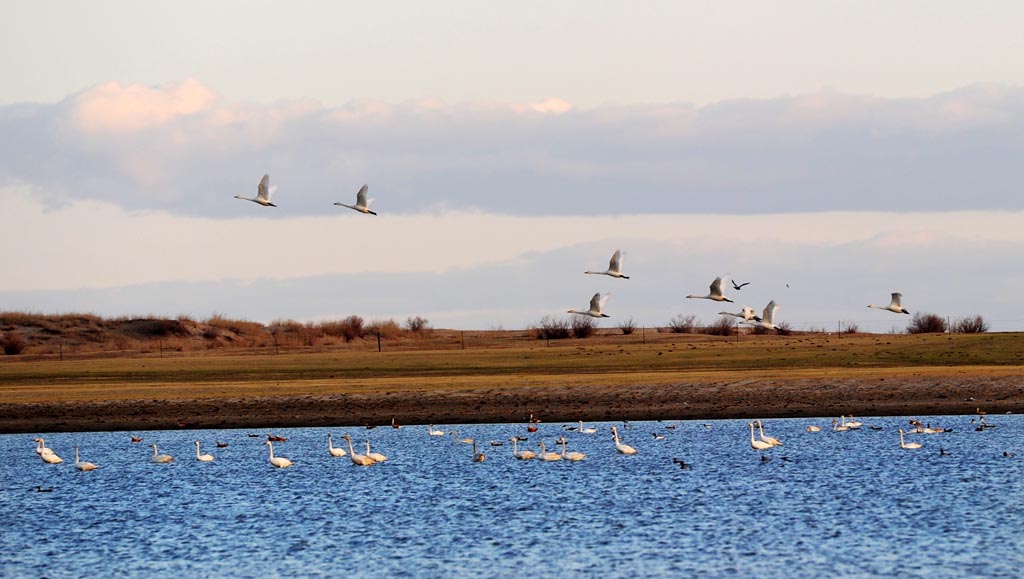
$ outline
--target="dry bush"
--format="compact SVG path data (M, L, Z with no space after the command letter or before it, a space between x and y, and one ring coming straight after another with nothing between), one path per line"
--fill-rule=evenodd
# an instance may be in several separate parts
M777 333L786 336L790 336L793 332L792 328L788 322L780 322L782 323L776 324L777 328Z
M373 320L367 327L367 334L377 334L383 339L394 339L402 335L402 330L394 320L390 319L386 320Z
M536 339L565 339L571 337L570 323L563 318L557 318L549 316L544 316L535 330Z
M989 326L979 314L975 316L962 318L954 324L954 331L958 333L984 333L989 330Z
M907 333L911 334L934 333L945 333L948 328L947 321L942 317L935 314L919 312L915 314L906 329Z
M220 314L216 313L202 323L240 335L254 336L263 335L267 332L267 328L263 324L247 320L235 319L228 318Z
M681 314L670 320L667 327L673 333L692 333L696 325L696 319L694 315L684 316Z
M729 336L734 334L735 330L734 318L730 316L720 316L716 321L700 329L701 333L714 336Z
M418 334L422 333L430 328L428 320L419 316L408 317L405 323L405 329L411 332Z
M627 319L620 321L617 325L624 335L631 335L636 329L637 325L633 317L629 317Z
M124 326L125 331L143 338L159 338L175 336L189 336L191 333L187 327L179 320L152 318L146 318L144 319L136 319L125 321Z
M842 333L849 334L857 334L859 331L859 326L855 323L849 322L845 324L842 330Z
M596 332L597 326L596 320L589 316L581 316L577 315L572 317L571 324L572 333L575 338L584 339L592 336Z
M325 335L343 338L347 343L359 338L363 338L366 334L363 317L352 315L342 320L329 321L321 322L320 327Z
M2 337L0 337L0 346L6 355L17 355L23 353L27 346L27 344L23 338L17 332L9 331L4 333Z

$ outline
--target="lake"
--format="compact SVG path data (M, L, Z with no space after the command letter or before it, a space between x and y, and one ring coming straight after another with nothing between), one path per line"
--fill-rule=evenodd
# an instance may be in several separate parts
M954 429L944 434L908 434L922 449L900 449L897 428L907 429L909 417L863 418L863 429L833 433L830 419L765 419L765 431L785 444L763 452L752 449L746 420L610 423L587 423L597 434L566 431L563 424L540 423L538 432L528 434L525 424L436 425L457 435L430 437L427 426L282 429L274 452L296 463L286 470L270 467L264 431L218 430L0 435L2 539L6 547L0 557L0 577L132 576L137 577L553 577L738 577L1019 577L1024 570L1024 423L1019 416L986 416L997 427L977 432L970 416L919 417L923 422ZM585 461L515 461L508 437L527 436L520 450L566 437L569 449L587 453ZM367 438L389 461L366 468L327 454L327 432L339 447L348 433L360 450ZM46 465L34 451L33 437L41 436L66 462ZM613 423L638 455L618 454L609 432ZM81 473L73 467L75 444L100 469ZM170 464L151 464L151 442L176 459ZM471 447L457 440L474 437L488 458L474 464ZM205 464L195 460L195 439L217 460ZM811 423L823 427L820 433L805 432ZM682 470L673 458L693 466Z

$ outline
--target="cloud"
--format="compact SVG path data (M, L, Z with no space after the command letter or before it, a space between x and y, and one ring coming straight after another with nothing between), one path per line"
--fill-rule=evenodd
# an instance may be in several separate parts
M85 133L102 132L132 132L159 127L179 116L190 115L209 109L214 100L214 93L193 78L183 82L154 87L135 85L122 85L116 82L107 83L84 92L72 98L71 107L72 118L79 129Z
M252 193L261 175L268 172L279 187L280 210L264 216L329 215L334 201L350 198L363 182L371 185L382 213L403 214L471 209L516 215L605 215L669 213L746 214L835 211L947 211L1024 209L1024 174L1016 168L1024 152L1024 89L1010 85L975 85L925 98L889 99L827 91L768 99L734 99L699 107L686 103L662 103L581 109L557 98L531 103L474 102L450 104L433 98L397 103L361 100L330 108L309 99L264 104L228 101L195 80L152 87L112 83L94 87L54 104L0 106L0 185L30 187L51 207L81 199L111 202L131 210L157 210L200 217L237 217L247 213L231 196Z

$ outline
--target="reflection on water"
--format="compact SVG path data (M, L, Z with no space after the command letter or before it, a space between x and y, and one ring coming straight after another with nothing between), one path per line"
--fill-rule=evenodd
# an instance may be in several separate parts
M953 433L907 435L924 446L917 450L900 450L897 427L908 427L907 418L868 418L860 431L832 432L829 419L767 420L765 430L785 444L763 453L751 449L746 420L618 423L622 440L640 451L635 457L617 454L606 422L593 435L563 430L563 425L541 423L539 432L528 434L524 425L447 425L457 436L428 437L428 427L286 429L274 452L295 462L290 469L271 468L263 438L249 438L244 430L139 432L144 442L132 444L129 433L39 433L66 461L59 465L43 464L34 451L33 435L0 435L2 537L6 547L0 554L0 577L143 576L147 577L394 576L550 576L575 573L582 577L692 576L717 577L756 574L759 578L803 576L1014 577L1024 568L1021 533L1024 529L1024 422L1017 416L987 417L997 427L978 433L967 417L922 417L925 422L954 428ZM511 444L489 446L517 434L529 437L522 450L566 436L569 448L589 455L581 463L513 460ZM333 459L326 448L329 431L338 447L349 433L360 452L367 437L390 460L372 467L355 467L347 457ZM74 466L74 445L81 445L83 459L100 464L100 470L79 473ZM151 464L152 442L176 459L169 465ZM456 440L475 437L488 459L474 464L470 446ZM195 460L195 439L217 459L206 464ZM824 427L818 434L804 431L808 423ZM671 459L682 459L693 468L682 469Z

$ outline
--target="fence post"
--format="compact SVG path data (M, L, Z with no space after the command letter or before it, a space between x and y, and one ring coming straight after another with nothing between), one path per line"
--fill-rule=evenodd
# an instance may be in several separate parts
M645 326L642 326L642 344L645 345L646 343Z
M464 350L465 348L465 332L463 331L461 331L461 349Z
M378 328L377 333L377 338L378 352L382 352L380 331Z

